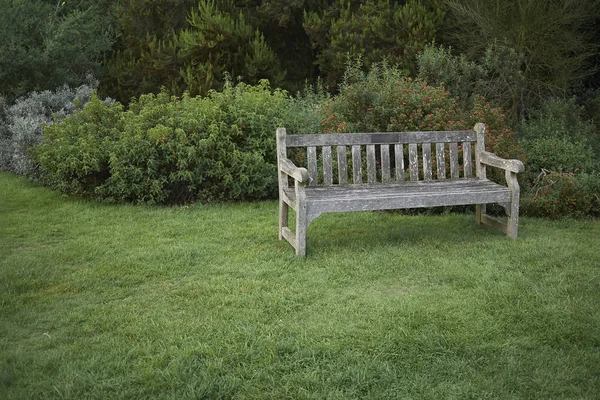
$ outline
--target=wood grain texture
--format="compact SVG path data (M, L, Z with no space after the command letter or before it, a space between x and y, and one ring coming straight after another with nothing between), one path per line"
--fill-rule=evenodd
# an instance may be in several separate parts
M409 146L409 163L410 181L416 181L419 179L418 156L418 148L416 143L410 143Z
M322 150L323 166L323 181L324 185L333 185L332 159L331 146L323 146Z
M373 184L377 182L376 178L377 176L376 162L375 145L366 145L367 155L367 170L368 184Z
M453 142L449 144L450 153L449 151L450 161L450 171L451 179L457 179L459 178L459 174L458 151L458 146L456 142Z
M422 143L423 171L423 179L428 181L433 179L432 168L431 147L431 143Z
M446 174L445 151L445 147L444 143L436 143L436 152L437 174L437 179L442 180L446 179Z
M485 164L482 164L481 159L481 155L485 150L485 125L481 123L476 124L474 129L476 133L477 137L476 141L475 150L476 176L481 179L486 179L486 169Z
M352 145L352 152L353 174L353 183L358 184L362 183L362 168L361 149L359 145Z
M463 153L462 151L463 157L463 162L464 178L468 178L472 177L472 165L471 146L471 142L463 142L462 145Z
M523 163L519 160L509 159L503 159L492 153L484 151L480 152L480 162L487 165L499 168L510 171L516 173L524 172L524 167Z
M394 146L395 158L395 166L396 178L397 182L401 182L404 181L404 170L405 166L404 161L403 144L395 144Z
M401 144L418 143L438 143L472 141L476 141L476 133L470 129L466 131L441 131L419 132L370 133L329 134L288 135L287 136L287 147L327 146L342 145L392 144L401 143Z
M307 149L308 166L308 170L310 181L310 185L317 185L318 181L317 176L317 156L316 147L310 145Z
M338 173L338 183L342 185L348 184L347 160L346 146L341 145L337 147L337 151Z
M382 183L391 183L392 181L391 177L390 156L390 149L389 145L385 144L380 146L381 160L381 171Z

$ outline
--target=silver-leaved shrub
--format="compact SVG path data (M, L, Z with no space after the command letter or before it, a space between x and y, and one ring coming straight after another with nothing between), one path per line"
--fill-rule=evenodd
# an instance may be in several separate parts
M53 91L32 92L25 96L16 100L15 104L9 106L4 99L0 97L0 170L7 171L30 177L36 177L39 171L37 163L33 161L29 151L43 142L43 127L63 120L68 116L81 109L90 100L97 83L89 78L89 83L73 88L65 85Z

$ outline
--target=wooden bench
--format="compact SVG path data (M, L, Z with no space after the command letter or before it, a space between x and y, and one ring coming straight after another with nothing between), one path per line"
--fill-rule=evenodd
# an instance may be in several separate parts
M277 147L279 186L279 238L287 240L296 250L297 255L304 256L306 251L306 234L311 220L324 213L476 204L476 222L499 228L511 238L516 238L518 233L519 189L516 174L525 170L520 160L506 160L486 151L484 145L485 125L478 122L473 130L455 131L287 135L285 127L277 129ZM506 224L486 214L487 203L498 203L504 207L508 216ZM505 171L507 186L486 179L486 166L501 168ZM294 209L296 216L295 233L290 229L288 223L289 208ZM305 164L306 168L296 166L291 157L300 165Z

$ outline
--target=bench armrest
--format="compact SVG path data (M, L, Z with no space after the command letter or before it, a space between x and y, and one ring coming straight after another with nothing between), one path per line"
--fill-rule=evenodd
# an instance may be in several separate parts
M308 172L306 168L300 168L296 166L290 159L285 158L280 160L279 161L279 170L297 181L301 183L308 184L309 182L309 177Z
M480 162L486 165L503 169L512 172L517 173L524 172L524 167L523 163L519 160L513 159L505 159L498 156L492 153L485 151L480 152Z

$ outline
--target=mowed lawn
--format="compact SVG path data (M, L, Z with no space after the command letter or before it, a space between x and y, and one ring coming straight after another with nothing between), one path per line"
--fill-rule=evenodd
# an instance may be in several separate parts
M297 258L291 246L277 240L277 202L197 205L174 208L100 204L66 197L9 174L0 174L0 399L428 399L596 399L600 397L600 220L521 220L520 238L513 242L494 229L475 225L472 213L410 216L386 212L328 214L315 220L309 230L307 259Z

